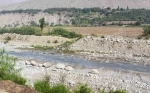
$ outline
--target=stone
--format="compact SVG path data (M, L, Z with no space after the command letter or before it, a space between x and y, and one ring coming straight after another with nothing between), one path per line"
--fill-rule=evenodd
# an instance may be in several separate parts
M65 70L70 71L74 70L71 66L67 66L66 68L65 66Z
M40 64L37 66L42 67L43 67L43 64Z
M27 65L28 65L32 64L28 61L25 61L26 66Z
M95 74L99 74L99 71L96 69L92 69L90 73Z
M31 64L33 66L38 66L38 64L34 61L32 59Z
M43 67L50 67L51 65L51 63L47 62L45 63L43 63Z
M69 86L71 87L75 85L75 82L71 80L69 81L68 82Z
M56 68L59 69L64 69L65 67L65 65L60 63L58 63L57 65L56 63Z

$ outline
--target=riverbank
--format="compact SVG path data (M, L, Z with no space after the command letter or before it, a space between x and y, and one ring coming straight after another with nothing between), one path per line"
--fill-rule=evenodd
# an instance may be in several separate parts
M88 36L84 38L83 38L71 45L71 49L75 51L77 51L78 55L82 55L85 59L98 61L107 62L121 62L134 64L138 64L143 65L150 66L150 40L137 39L124 37L120 36L106 36L100 37Z
M32 60L24 61L26 60L19 60L17 63L16 69L17 68L22 68L22 72L21 70L22 76L23 76L28 79L27 83L28 85L33 86L33 83L37 80L41 79L46 75L48 75L50 80L50 84L54 84L62 82L68 86L70 87L74 87L77 83L86 83L96 91L98 91L99 88L104 88L107 90L126 89L127 91L127 93L149 93L150 89L150 73L143 73L131 71L127 71L115 70L107 68L90 69L77 67L71 66L73 65L58 63L54 63L48 62L48 66L49 64L48 68L41 65L45 63L37 62L36 62ZM70 69L69 70L65 68L69 68L70 66ZM35 64L35 65L33 64L34 62Z
M124 41L120 40L119 42L118 39L114 38L114 40L109 40L109 38L93 37L89 36L82 39L74 43L71 47L71 49L73 49L77 52L74 58L71 58L71 56L61 55L60 54L56 55L37 52L32 52L20 50L17 48L24 47L31 48L31 46L29 45L21 45L19 44L13 45L9 43L5 44L4 43L0 43L0 48L4 47L10 54L16 53L14 54L19 57L19 61L17 63L16 69L21 68L22 68L21 74L26 78L27 78L27 84L31 86L33 86L33 84L36 80L41 79L46 75L49 75L51 85L52 84L56 84L54 83L62 82L71 87L75 86L78 82L84 83L88 83L90 87L91 87L95 90L98 90L98 88L112 89L114 90L118 88L119 89L126 89L128 93L149 93L150 89L150 74L148 70L147 73L138 71L131 70L125 67L125 70L122 70L124 66L135 69L141 67L134 67L132 61L127 62L127 63L131 62L131 66L127 64L121 64L122 60L121 56L127 57L127 55L131 53L131 54L135 53L140 54L144 54L149 55L149 51L148 47L149 41L143 40L135 40L136 44L131 41L135 39L131 39L130 43L128 43L128 38L127 41L123 38ZM111 59L112 58L121 58L120 63L118 62L119 65L117 65L118 69L110 68L114 66L113 65L107 61L102 62L105 63L109 63L108 67L103 67L103 64L100 64L101 61L97 60L98 62L93 62L88 63L88 60L95 60L90 57L93 56L96 58L101 58L101 57L105 59L106 60L107 56L110 61ZM127 49L127 45L138 46L140 47L138 48ZM114 42L115 43L113 47L114 48L108 48L109 44L112 44ZM143 61L148 60L149 60L149 57L145 57L144 56ZM49 67L43 66L43 64L48 62ZM87 59L85 60L81 60L78 58L76 56L83 58ZM141 65L141 62L136 62L135 60L135 66L140 63ZM82 65L92 66L93 67L89 68ZM57 67L58 64L61 64L62 67ZM147 69L149 70L149 66L150 65L146 65ZM115 49L110 54L111 49ZM73 70L68 70L65 68L70 68ZM100 53L97 57L96 53ZM71 64L73 63L71 62L76 62L76 64ZM130 59L134 56L132 55L133 56L129 57ZM120 48L116 47L120 45ZM77 64L81 64L81 66L77 65ZM141 59L142 61L141 57L137 57ZM97 66L102 66L100 67L95 67ZM62 78L66 78L64 79L62 81ZM38 58L40 59L42 60L38 60ZM140 52L143 51L144 49L144 52ZM102 52L105 51L105 53ZM138 51L139 48L139 53ZM149 64L150 60L148 63Z

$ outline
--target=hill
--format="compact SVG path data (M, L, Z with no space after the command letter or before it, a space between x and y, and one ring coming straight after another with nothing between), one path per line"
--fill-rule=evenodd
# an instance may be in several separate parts
M117 8L118 6L124 8L126 8L128 6L130 8L143 8L150 9L150 0L26 0L26 1L19 3L8 5L2 6L1 4L0 9L1 10L8 10L25 9L38 9L55 8L61 8L63 7L68 8L72 7L79 8L86 8L84 7L89 8L94 7L107 8L105 7Z

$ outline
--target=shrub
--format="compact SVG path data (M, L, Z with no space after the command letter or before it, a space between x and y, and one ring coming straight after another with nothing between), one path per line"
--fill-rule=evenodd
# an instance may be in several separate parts
M15 73L11 74L7 74L2 77L2 80L10 80L18 84L25 85L26 81L25 77L24 79L20 74L16 74Z
M16 28L9 28L11 29L5 28L1 28L0 30L0 34L7 33L14 33L24 35L41 35L42 33L40 30L30 26L22 26L24 27Z
M146 26L142 29L144 29L144 32L143 32L145 36L149 34L150 34L150 26Z
M9 37L8 35L5 39L5 40L10 41L11 39L10 35Z
M86 85L81 85L80 87L74 90L74 93L92 93L92 89L90 88Z
M68 90L70 89L65 86L66 85L61 84L58 84L54 85L51 89L50 93L72 93Z
M112 90L107 93L126 93L126 91L124 90L116 90L114 91Z
M6 44L7 43L11 40L11 37L9 36L8 35L5 39L4 43Z
M54 40L53 43L58 43L58 41L56 40Z
M34 46L35 45L31 46L35 48L33 49L40 50L50 50L55 48L51 46L42 46L38 45Z
M42 81L38 81L34 83L34 87L36 91L37 90L39 92L46 93L50 93L50 86L48 81L46 80L40 80Z
M22 77L21 76L19 73L20 70L16 70L15 67L17 58L12 57L7 54L3 48L1 51L0 49L0 79L3 80L12 80L12 81L17 83L20 84L24 85L26 83L26 79Z
M105 38L102 34L101 38Z
M61 35L62 37L71 38L75 38L80 37L81 38L83 36L74 32L70 32L63 28L54 28L51 33L50 31L48 34L51 35L58 35L56 36Z

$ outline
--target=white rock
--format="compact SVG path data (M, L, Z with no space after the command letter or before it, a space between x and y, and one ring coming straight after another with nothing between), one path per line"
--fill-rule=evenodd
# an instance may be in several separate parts
M33 66L38 66L38 64L34 61L32 59L31 64Z
M94 74L98 74L100 72L96 69L92 69L90 73Z
M42 67L43 67L43 64L40 64L37 66Z
M67 66L66 68L65 66L65 70L70 71L74 70L71 66Z
M25 61L26 66L27 65L28 65L32 64L28 61Z
M75 82L71 80L69 81L68 82L69 86L71 87L75 85Z
M59 69L64 69L65 67L65 65L60 63L58 63L57 65L56 63L56 68Z
M43 63L43 67L50 67L51 65L51 63L47 62L45 63Z

